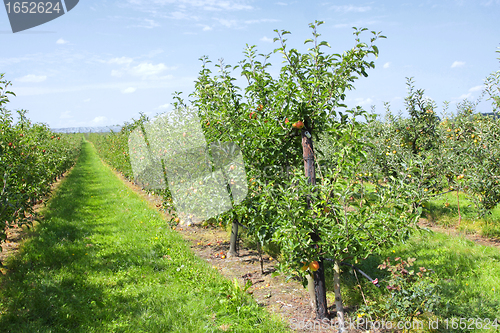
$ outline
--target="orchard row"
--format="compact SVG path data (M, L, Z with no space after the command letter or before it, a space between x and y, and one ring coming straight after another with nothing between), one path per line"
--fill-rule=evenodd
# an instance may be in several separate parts
M335 294L337 313L342 323L343 312L339 283L339 264L345 261L356 261L409 238L420 216L422 203L449 188L468 193L484 214L500 201L499 185L500 135L498 119L480 116L474 112L475 103L465 102L460 105L457 115L440 120L437 116L435 103L423 97L423 90L416 90L409 79L406 106L410 118L389 116L386 122L377 121L375 116L358 107L350 109L344 104L346 92L354 87L353 83L376 64L368 58L378 56L378 49L373 42L384 37L380 33L354 28L355 46L341 54L329 54L323 51L331 45L318 39L317 27L323 22L310 23L313 38L304 41L311 46L303 53L288 47L286 37L290 32L276 30L278 47L273 53L283 54L284 62L276 79L268 72L271 54L258 55L255 46L247 46L244 52L245 58L234 67L219 60L213 73L207 56L200 58L203 66L187 103L179 92L174 93L174 114L187 114L183 111L194 107L207 142L235 142L243 153L249 191L245 199L231 210L216 217L232 225L233 231L242 224L261 247L271 244L279 250L279 270L302 276L305 284L313 285L317 318L325 318L327 314L324 268L326 258L334 262ZM141 136L148 142L144 124L149 119L143 116L119 132L106 136L95 134L89 136L107 162L133 179L127 144L128 135L135 129L143 130ZM487 78L485 92L493 101L494 110L499 111L499 72ZM172 213L172 222L176 221L171 193L167 189L159 192L164 198L164 208ZM235 85L237 71L248 83L244 89ZM428 310L425 299L415 303L421 313ZM184 120L169 117L173 129ZM222 172L229 173L234 166L227 164ZM315 269L302 269L311 263ZM360 39L368 34L367 42Z
M20 226L24 224L29 224L32 219L34 205L42 203L43 198L50 192L51 184L74 164L79 153L81 137L53 133L45 124L33 124L26 116L26 111L18 111L18 119L15 123L12 113L3 106L8 102L8 94L15 95L7 90L10 82L3 80L3 74L0 74L0 223L0 242L6 238L6 229L13 226Z

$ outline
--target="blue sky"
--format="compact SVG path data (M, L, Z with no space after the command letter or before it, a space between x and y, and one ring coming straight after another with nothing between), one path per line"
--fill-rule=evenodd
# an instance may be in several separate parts
M383 102L390 102L392 113L403 112L406 93L406 77L414 77L416 87L425 89L426 95L435 100L440 108L445 100L451 102L450 111L455 111L455 104L465 98L474 99L480 95L483 82L487 74L500 69L497 50L500 45L500 0L386 1L331 1L173 0L156 0L88 1L82 0L72 11L48 23L16 34L12 34L5 9L0 9L0 73L13 83L11 89L17 94L6 107L11 110L26 109L31 120L45 123L54 128L122 124L138 117L140 111L152 116L171 110L172 92L181 91L185 97L193 91L196 78L201 67L200 56L207 55L215 64L220 57L228 64L235 65L242 60L245 44L257 45L259 53L268 53L278 46L271 41L276 36L275 29L292 31L287 44L305 52L309 44L302 44L311 34L308 24L318 19L326 22L318 29L322 39L330 43L332 53L341 53L354 45L353 26L382 32L387 38L377 42L380 52L375 69L368 71L369 77L359 79L355 84L356 90L348 93L346 102L350 108L360 104L367 110L375 104L377 113L384 114ZM281 55L275 54L270 60L273 66L270 72L277 76L282 60ZM482 102L477 109L483 112L491 111L490 102Z

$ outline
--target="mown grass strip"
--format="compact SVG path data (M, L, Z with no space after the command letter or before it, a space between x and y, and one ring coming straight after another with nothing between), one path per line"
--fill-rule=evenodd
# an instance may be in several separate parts
M434 313L442 320L457 318L488 318L493 321L496 317L500 322L500 249L477 244L460 236L450 236L437 232L416 232L408 242L387 250L382 255L373 255L358 265L373 278L377 277L382 280L388 277L388 272L377 269L378 265L382 263L385 258L401 257L405 259L411 257L417 259L413 267L417 272L419 267L425 267L431 269L435 272L435 277L439 280L441 305ZM350 303L362 304L363 300L358 289L356 288L357 282L347 268L344 275L346 286L345 293L346 299ZM367 280L362 280L365 297L376 302L383 302L388 293L384 290L375 288Z
M485 237L500 238L500 204L491 210L491 214L486 215L478 219L478 213L472 201L463 193L459 194L459 204L457 201L456 192L449 192L430 201L425 208L424 213L438 223L446 227L450 227L457 226L458 230L470 233L477 233ZM460 225L458 225L459 218L458 213L458 203L460 206L460 210L462 219Z
M0 279L0 327L2 332L214 332L286 332L285 325L272 318L249 297L232 283L222 278L218 272L193 254L179 235L167 228L163 219L101 163L91 145L86 141L76 166L60 187L44 211L44 220L36 227L36 233L24 245L19 254L8 263L9 273Z

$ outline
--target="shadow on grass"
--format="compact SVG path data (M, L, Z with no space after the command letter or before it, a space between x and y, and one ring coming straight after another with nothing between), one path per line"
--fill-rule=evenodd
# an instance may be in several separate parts
M436 313L443 318L488 318L492 319L497 318L500 312L500 297L495 297L485 286L489 284L483 282L491 276L498 276L499 272L500 253L496 251L485 252L478 249L472 242L447 239L446 235L425 233L421 235L416 235L409 243L394 248L394 252L387 250L382 255L373 255L356 266L373 278L378 278L382 286L380 289L376 288L358 273L358 278L361 283L365 297L382 301L384 297L390 297L390 292L386 288L384 280L389 278L389 273L378 269L377 266L383 262L385 258L401 257L405 259L410 257L418 259L412 269L417 269L422 266L433 270L440 286L442 302ZM351 306L358 306L364 303L356 278L351 268L343 267L342 279L345 297ZM327 267L328 273L327 289L333 291L333 275L331 267Z
M89 197L108 195L107 189L102 187L92 178L91 159L95 158L89 151L88 145L82 150L78 163L59 188L47 207L43 221L37 227L31 238L23 246L19 254L8 261L9 274L1 278L0 301L0 332L82 332L101 331L123 314L138 314L142 310L133 297L108 292L109 286L100 285L89 278L93 273L129 267L134 264L128 258L140 258L141 254L115 252L105 261L99 262L87 255L92 249L87 248L85 238L94 232L96 218L106 218L106 209L89 206Z

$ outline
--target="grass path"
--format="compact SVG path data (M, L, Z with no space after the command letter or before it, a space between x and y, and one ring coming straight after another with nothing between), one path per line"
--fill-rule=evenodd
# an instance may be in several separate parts
M0 278L0 327L2 332L219 332L227 331L244 332L286 332L283 324L272 318L232 282L222 279L218 272L193 254L181 236L167 228L159 213L149 208L147 203L123 184L99 159L94 149L86 141L77 164L61 185L43 213L44 217L33 235L21 248L20 253L8 262L9 274Z

